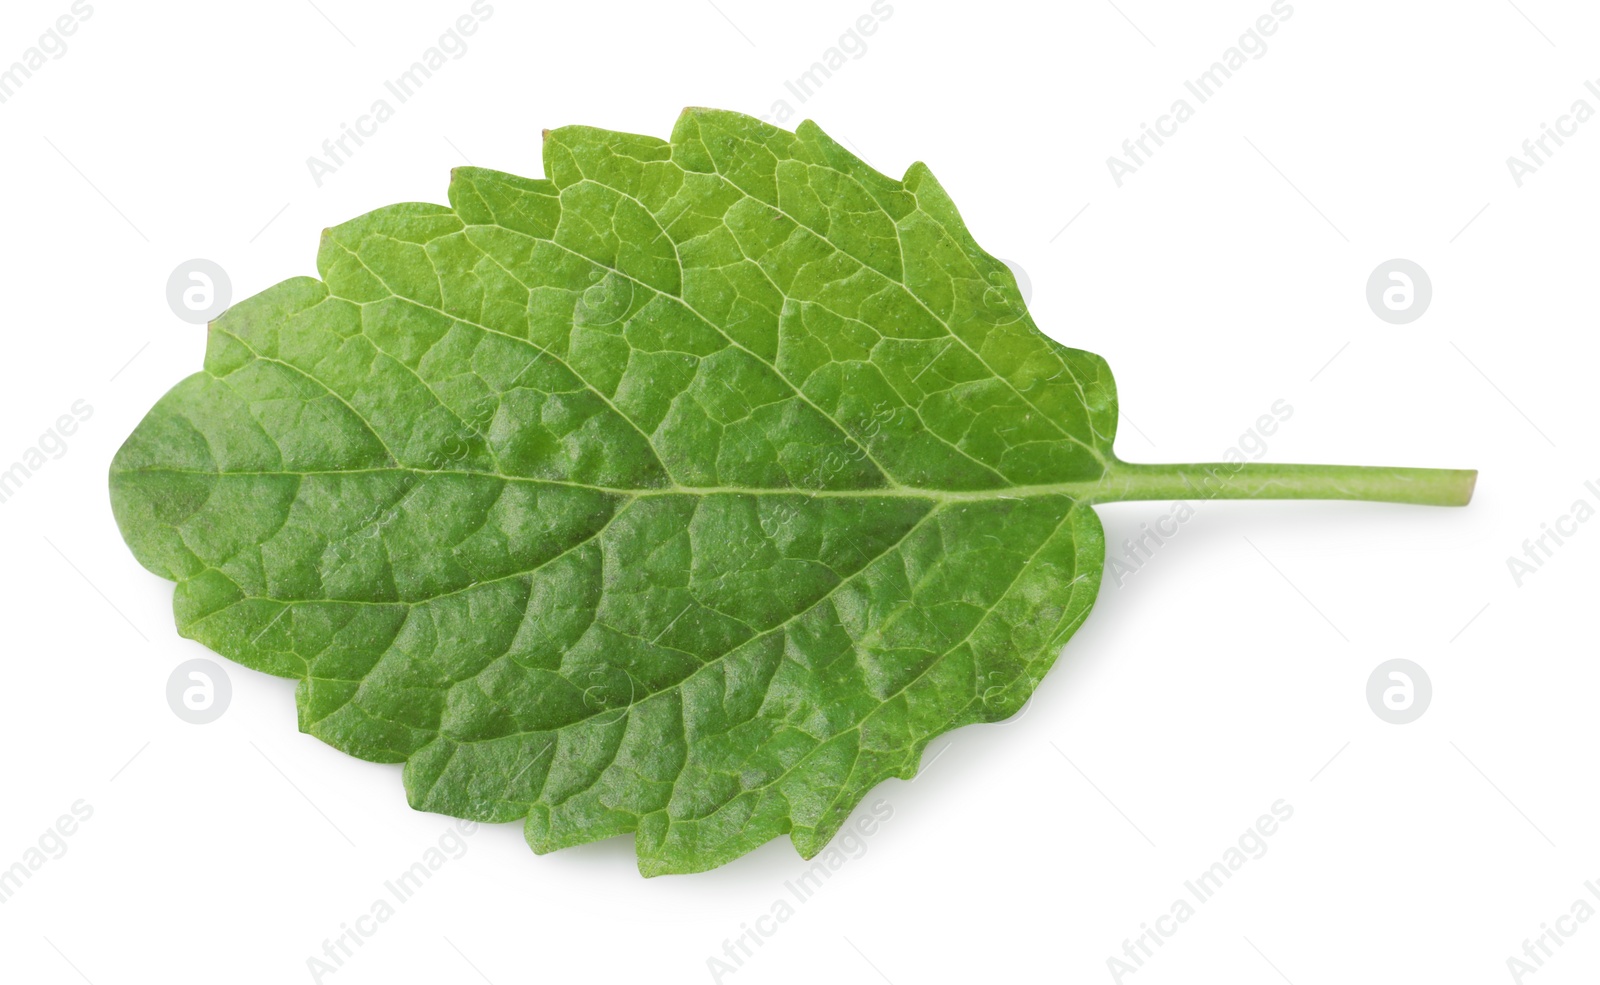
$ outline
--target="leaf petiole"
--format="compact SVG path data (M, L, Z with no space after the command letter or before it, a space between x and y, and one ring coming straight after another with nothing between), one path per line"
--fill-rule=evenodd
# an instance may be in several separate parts
M1171 499L1312 499L1357 500L1444 506L1464 506L1470 501L1477 476L1476 470L1253 463L1136 464L1116 461L1087 499L1087 503Z

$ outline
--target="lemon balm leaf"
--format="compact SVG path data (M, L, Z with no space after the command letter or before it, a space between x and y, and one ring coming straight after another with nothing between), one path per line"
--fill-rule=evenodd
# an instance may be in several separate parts
M399 763L412 807L488 822L519 822L538 853L631 833L643 874L704 871L786 834L804 857L816 855L874 785L913 776L929 739L960 726L1006 718L1022 706L1092 607L1105 558L1095 502L1176 497L1345 498L1462 505L1474 482L1472 471L1267 465L1131 465L1112 454L1118 410L1111 372L1099 356L1059 345L1034 326L1007 266L980 249L927 167L916 163L898 180L875 172L809 122L790 133L736 113L686 110L668 140L574 126L546 134L543 180L466 167L453 172L447 205L393 204L324 232L315 277L294 277L234 306L210 325L204 367L163 396L117 453L109 476L114 515L136 559L175 585L177 629L243 666L296 679L299 728L360 759Z

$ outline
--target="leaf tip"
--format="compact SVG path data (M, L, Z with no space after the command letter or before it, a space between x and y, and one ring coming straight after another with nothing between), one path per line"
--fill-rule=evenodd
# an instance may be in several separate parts
M902 176L901 181L908 189L912 189L913 183L918 183L923 179L932 177L932 173L927 164L921 161L915 161L907 167Z

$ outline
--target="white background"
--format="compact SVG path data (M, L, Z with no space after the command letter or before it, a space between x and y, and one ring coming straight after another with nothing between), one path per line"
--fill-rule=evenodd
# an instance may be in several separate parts
M204 333L168 309L164 284L179 262L205 256L228 270L236 299L311 272L320 229L392 201L443 201L450 167L465 163L539 176L539 129L577 122L665 137L685 104L767 113L783 98L887 173L928 161L986 248L1028 272L1035 320L1058 340L1103 354L1117 373L1124 416L1118 454L1133 461L1216 460L1279 398L1295 413L1267 443L1266 461L1479 468L1478 496L1466 510L1340 503L1209 503L1120 588L1108 577L1095 610L1020 719L937 739L918 780L879 788L894 815L725 982L1113 981L1107 963L1278 799L1294 817L1127 982L1514 981L1506 962L1600 880L1594 599L1600 523L1588 523L1518 587L1505 562L1600 482L1593 430L1600 118L1586 124L1518 188L1505 161L1578 99L1600 74L1600 10L1575 2L1302 3L1254 58L1119 188L1105 165L1267 10L1271 0L936 4L897 0L875 35L803 105L784 88L869 10L870 1L493 5L493 18L320 188L305 164L469 8L469 0L95 3L68 47L0 105L5 322L0 467L18 458L79 398L94 415L0 510L5 649L0 869L18 860L75 800L95 813L0 910L4 978L21 982L290 982L452 823L406 807L398 768L358 762L296 731L291 683L229 665L233 704L215 724L187 725L167 707L168 674L204 649L174 635L169 585L138 567L113 526L104 479L110 456L160 393L200 366ZM539 858L509 825L484 828L325 982L714 981L706 961L772 907L804 865L784 840L709 874L641 880L625 838ZM1389 257L1412 258L1432 274L1433 306L1411 325L1387 325L1365 305L1367 274ZM1433 679L1433 705L1412 725L1380 722L1364 697L1372 668L1395 656L1418 661ZM0 67L34 44L70 0L9 0L0 11ZM1576 928L1534 982L1590 982L1600 970L1600 917ZM1101 509L1112 546L1168 509L1146 502Z

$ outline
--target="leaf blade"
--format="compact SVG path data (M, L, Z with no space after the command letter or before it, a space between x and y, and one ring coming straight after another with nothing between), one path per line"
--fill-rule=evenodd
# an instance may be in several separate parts
M148 570L174 581L178 630L245 666L295 679L300 729L361 759L400 763L411 806L486 821L520 820L539 853L632 832L642 873L703 871L786 834L806 858L820 852L858 802L883 779L912 777L929 740L955 727L1007 717L1023 705L1092 605L1104 562L1103 532L1089 503L1173 481L1115 461L1116 395L1100 357L1056 344L1032 323L1008 269L977 246L947 195L921 163L896 180L875 172L808 122L792 134L734 113L688 110L667 140L573 126L547 133L544 180L457 168L446 205L390 205L324 232L315 277L292 278L234 306L211 326L203 371L181 382L155 405L112 462L111 501L125 541Z

